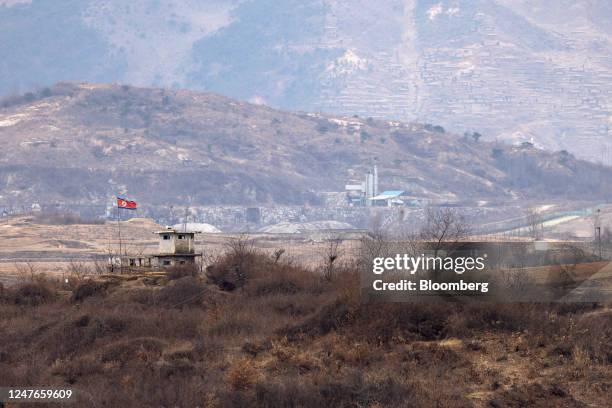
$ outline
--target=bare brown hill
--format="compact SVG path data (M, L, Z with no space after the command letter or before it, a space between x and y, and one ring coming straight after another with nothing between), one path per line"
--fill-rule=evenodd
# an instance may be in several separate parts
M174 202L198 204L284 204L316 202L316 191L340 191L347 180L361 177L373 163L379 163L381 188L405 189L417 196L449 200L482 199L504 201L530 199L607 199L611 194L612 169L578 160L566 152L545 152L526 145L518 147L484 142L472 137L454 135L437 126L374 120L370 118L346 117L287 112L234 100L214 94L177 90L138 88L128 86L61 83L51 88L3 99L0 108L0 204L11 205L28 202L102 204L115 194L123 192L153 205Z

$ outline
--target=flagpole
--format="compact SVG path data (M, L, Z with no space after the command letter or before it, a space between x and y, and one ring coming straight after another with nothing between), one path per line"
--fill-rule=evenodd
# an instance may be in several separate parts
M118 229L119 247L119 251L120 263L121 265L122 247L122 243L120 225L120 208L117 202L117 223Z

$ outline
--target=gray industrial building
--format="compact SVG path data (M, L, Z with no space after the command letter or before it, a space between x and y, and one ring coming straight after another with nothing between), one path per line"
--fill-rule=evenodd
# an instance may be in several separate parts
M370 170L362 183L354 182L345 186L345 190L347 194L348 204L354 206L369 206L371 203L370 199L378 194L378 175L377 166L375 165L372 173Z

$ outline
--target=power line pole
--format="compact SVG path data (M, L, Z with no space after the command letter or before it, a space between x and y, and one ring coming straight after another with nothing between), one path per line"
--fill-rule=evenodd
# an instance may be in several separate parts
M602 254L601 235L601 221L600 214L601 210L597 208L597 212L595 224L595 236L597 240L598 249L600 259L602 258Z

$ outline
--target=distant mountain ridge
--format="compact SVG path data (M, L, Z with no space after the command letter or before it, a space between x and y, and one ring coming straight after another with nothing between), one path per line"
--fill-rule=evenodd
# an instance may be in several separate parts
M304 0L241 0L135 0L127 3L119 0L1 0L0 9L0 94L24 91L63 80L125 83L141 86L173 87L207 91L286 109L366 116L382 119L436 123L456 133L478 131L488 140L506 140L518 144L526 141L550 150L566 150L589 160L612 164L612 109L609 102L612 89L612 3L606 0Z
M612 169L576 159L568 152L544 152L527 143L518 147L479 140L478 135L462 136L449 133L439 126L350 117L283 111L230 99L216 94L101 84L63 84L3 100L0 110L0 206L59 203L104 204L117 193L155 205L187 204L192 205L225 204L262 205L319 203L319 192L341 191L349 180L361 180L372 165L378 164L381 189L404 189L412 196L440 202L485 201L502 203L535 200L606 200L612 197L612 187L605 181L612 179Z

